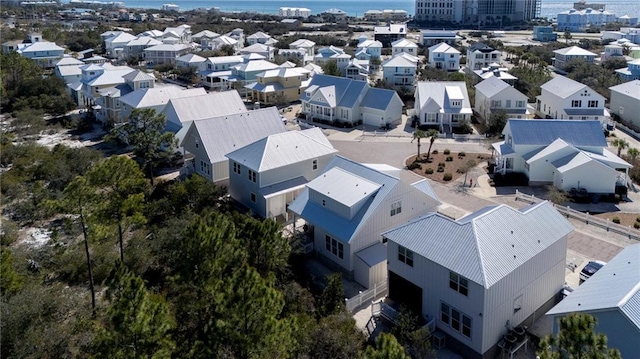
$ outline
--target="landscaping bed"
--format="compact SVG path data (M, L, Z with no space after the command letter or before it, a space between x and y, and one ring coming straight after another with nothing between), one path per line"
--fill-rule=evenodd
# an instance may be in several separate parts
M490 156L485 154L473 153L440 151L434 150L430 156L428 163L426 160L427 154L421 154L417 161L416 156L412 156L407 159L406 164L407 168L415 173L435 181L444 183L454 181L459 177L464 175L464 170L468 165L469 161L473 161L477 164L490 158Z
M614 223L614 218L619 219L619 224L625 226L630 226L634 229L634 223L638 223L639 228L640 226L640 221L637 220L640 219L640 213L602 213L593 215L597 217L603 219L608 219Z

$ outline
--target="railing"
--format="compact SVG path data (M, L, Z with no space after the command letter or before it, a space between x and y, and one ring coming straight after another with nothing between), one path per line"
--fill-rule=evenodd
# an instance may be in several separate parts
M388 290L388 284L386 279L376 284L375 283L374 287L368 290L361 292L357 295L349 299L345 299L345 303L347 311L353 312L365 303L369 303L387 294Z
M611 222L609 219L602 219L589 214L588 212L581 212L573 209L568 206L564 206L555 204L554 205L558 212L569 218L569 217L583 221L587 224L603 228L608 231L620 234L626 236L630 239L640 240L640 231L634 229L630 226L625 226ZM538 203L543 200L531 195L522 193L517 190L516 189L515 200L522 200L531 203Z

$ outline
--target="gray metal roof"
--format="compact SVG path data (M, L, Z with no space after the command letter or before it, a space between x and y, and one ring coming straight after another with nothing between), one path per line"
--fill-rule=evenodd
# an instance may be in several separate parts
M559 97L564 99L588 87L588 86L564 76L556 75L555 77L541 86L540 88L547 91L552 94Z
M454 111L450 106L449 101L452 97L450 96L462 97L462 109L465 109L471 112L471 106L465 82L463 81L430 81L426 82L422 81L417 84L416 94L420 103L420 108L424 108L430 99L434 101L440 109L446 109L450 113Z
M226 155L233 151L270 135L285 132L286 130L278 110L274 107L238 113L194 121L191 125L189 132L193 131L197 131L211 163L221 162L227 160ZM183 142L189 140L190 136L186 136Z
M634 80L619 85L610 87L611 93L619 93L628 95L636 98L640 102L640 80Z
M291 131L282 133L274 134L238 149L226 155L229 159L242 164L255 171L260 172L282 167L287 165L309 160L338 152L333 147L319 128L313 128L301 131Z
M350 108L354 107L359 96L363 89L368 84L364 81L358 81L345 78L320 74L316 74L312 79L307 90L301 94L301 101L309 101L315 92L316 91L322 91L327 88L333 87L335 92L336 106ZM311 91L311 95L307 94Z
M348 207L351 207L374 195L382 185L371 181L367 179L354 174L337 167L333 167L319 176L307 185L308 188L324 195Z
M188 97L199 97L206 94L206 91L202 88L185 89L175 85L170 84L168 85L156 85L156 87L136 90L121 97L120 101L125 104L134 108L153 107L167 104L172 99Z
M488 98L490 98L510 87L511 86L499 78L494 76L488 78L475 85L476 91L478 91L485 95Z
M435 200L440 203L441 203L436 193L427 180L428 179L422 179L422 180L412 183L411 185L415 188L419 190Z
M171 98L167 106L166 114L174 110L180 122L182 123L225 115L236 113L246 112L246 107L239 95L238 91L224 91L220 92L214 92L208 93L198 96Z
M375 244L355 253L367 266L372 267L379 263L387 260L387 247L379 242Z
M607 143L603 132L601 122L594 120L528 120L510 119L505 127L503 134L510 130L514 145L548 145L560 138L566 142L576 147L589 146L596 146L607 147Z
M361 107L365 108L369 108L381 110L386 110L391 102L396 96L401 103L401 101L396 91L392 90L377 88L369 88L363 99L361 103Z
M625 248L580 286L549 311L546 315L561 315L576 312L585 312L609 310L619 310L625 316L640 330L640 244L634 244Z
M438 214L427 215L383 234L383 236L425 258L453 271L486 288L490 287L531 259L550 245L563 238L573 230L571 224L548 202L542 202L523 211L519 211L505 205L490 206L457 221Z

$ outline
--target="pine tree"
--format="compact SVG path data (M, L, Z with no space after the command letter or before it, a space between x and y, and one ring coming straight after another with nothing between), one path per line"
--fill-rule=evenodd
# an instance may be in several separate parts
M382 333L375 340L376 344L375 347L368 347L363 356L364 359L411 359L406 353L403 347L392 334Z

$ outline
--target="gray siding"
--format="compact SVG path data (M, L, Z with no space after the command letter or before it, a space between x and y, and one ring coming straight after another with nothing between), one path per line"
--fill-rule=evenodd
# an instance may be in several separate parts
M296 163L266 171L260 173L260 185L264 187L302 176L308 181L310 181L318 176L322 172L324 168L333 157L333 154L328 156L324 156L308 160L303 162ZM312 165L314 159L317 159L318 163L318 168L314 171Z
M233 172L233 165L232 161L227 161L227 173L230 173L229 188L229 193L233 199L239 202L259 215L265 218L266 205L264 197L261 196L259 190L259 174L257 174L257 182L255 183L249 180L247 167L241 165L241 173L239 174ZM256 202L251 202L251 193L254 193L256 197Z
M352 271L352 266L351 257L349 254L350 248L349 244L341 240L335 236L328 232L327 232L322 228L314 227L314 248L317 253L325 257L335 263L348 272ZM344 257L342 260L329 251L326 250L325 241L325 236L327 234L342 243L344 247Z
M185 144L184 149L190 153L194 155L194 168L196 173L213 182L213 176L215 172L215 165L211 167L212 171L211 174L207 174L200 171L200 162L201 160L209 164L210 164L210 161L205 150L200 137L197 132L192 127L186 134L185 138L189 139L184 142ZM196 148L196 143L198 145Z
M632 123L636 126L640 126L640 116L637 114L640 114L640 100L632 96L619 93L620 92L611 91L611 98L610 105L611 113L619 115L623 119ZM621 107L623 109L623 113L621 115L620 111Z

